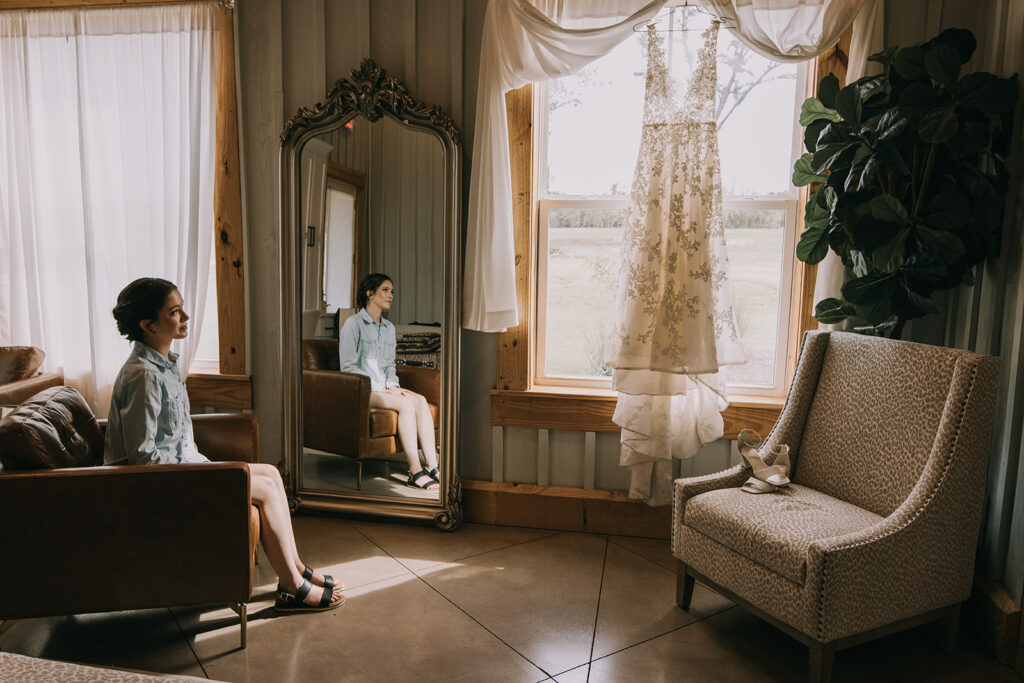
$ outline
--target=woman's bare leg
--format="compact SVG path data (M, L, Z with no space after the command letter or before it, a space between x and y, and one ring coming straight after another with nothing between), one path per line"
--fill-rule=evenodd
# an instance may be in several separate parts
M438 458L435 440L435 430L430 408L426 398L410 391L416 410L416 420L419 443L425 457L427 469L437 468Z
M390 409L398 412L398 435L411 473L416 474L424 469L420 461L418 453L417 428L417 412L414 400L395 391L377 391L370 394L370 408L379 408ZM436 484L427 486L428 490L437 490Z
M295 594L303 583L301 572L296 566L294 558L297 554L287 501L283 499L279 475L276 479L250 464L250 488L252 501L259 510L261 522L261 543L273 568L278 575L281 586L288 593ZM323 595L323 588L315 585L304 601L311 605L318 605Z
M251 473L268 477L276 482L275 487L281 503L285 510L289 510L287 496L278 470L275 466L264 463L250 463L249 468ZM292 561L301 578L306 566L299 556L296 545L293 539L292 546ZM315 586L324 586L325 582L322 572L315 570L310 580ZM294 532L291 526L290 517L288 527L290 535L294 538Z

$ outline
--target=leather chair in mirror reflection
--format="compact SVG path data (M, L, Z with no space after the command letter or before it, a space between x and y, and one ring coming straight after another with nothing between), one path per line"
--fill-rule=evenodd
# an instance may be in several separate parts
M368 376L340 371L338 339L303 339L302 344L303 442L304 447L352 458L357 461L357 489L362 490L363 462L369 460L400 463L403 471L408 468L397 433L398 417L394 410L369 408L370 380ZM399 364L396 369L401 386L424 396L430 406L435 428L438 424L441 379L439 370Z
M16 406L46 388L63 385L64 381L62 372L43 373L39 371L46 354L39 348L28 346L0 346L0 406Z
M252 590L255 551L260 531L259 511L251 504L248 463L259 462L259 436L257 420L252 414L193 415L194 438L200 451L215 462L199 464L102 466L105 421L97 421L81 395L71 386L57 386L31 396L0 422L0 519L6 520L4 539L5 560L0 567L0 633L18 619L187 605L227 604L241 616L241 647L246 645L246 606Z

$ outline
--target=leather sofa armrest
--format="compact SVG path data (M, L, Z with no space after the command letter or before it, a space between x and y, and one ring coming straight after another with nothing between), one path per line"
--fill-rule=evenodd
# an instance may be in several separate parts
M369 414L370 380L368 376L356 373L326 370L303 370L303 438L305 446L353 456L360 452L360 444L369 439Z
M259 462L259 425L256 417L251 414L192 414L193 434L199 452L214 461L231 461L253 463Z
M441 372L435 369L415 366L406 366L398 365L396 369L400 384L403 387L424 396L428 402L440 408L441 380Z
M56 372L37 375L29 378L0 385L0 405L15 406L25 401L41 391L54 386L64 385L64 377L62 372Z
M0 586L66 586L70 576L82 590L10 590L0 592L0 617L18 618L173 605L247 600L250 587L250 485L248 467L242 463L207 463L183 465L120 466L7 472L0 473L0 518L10 521L4 532L4 552L23 561L0 563Z

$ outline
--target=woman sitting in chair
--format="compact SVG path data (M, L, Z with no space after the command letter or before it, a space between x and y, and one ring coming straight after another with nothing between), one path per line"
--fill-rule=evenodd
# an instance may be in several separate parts
M194 442L189 403L177 363L178 354L170 352L171 341L186 338L188 316L184 310L182 297L174 284L160 278L141 278L131 283L120 292L113 313L119 333L134 342L131 353L117 376L111 398L105 452L105 464L169 464L210 462L198 451ZM262 544L272 566L280 578L275 606L281 612L332 610L344 603L343 585L336 586L332 578L305 566L297 553L287 499L277 467L262 463L249 463L251 497L260 514Z
M408 485L431 491L439 490L439 473L433 421L429 405L424 396L400 387L395 368L396 338L394 325L381 316L391 308L394 295L394 282L385 274L373 273L364 277L360 283L357 294L358 313L345 320L339 335L340 371L368 375L371 382L370 407L394 410L398 415L398 434L409 466ZM422 449L426 465L422 467L417 447Z

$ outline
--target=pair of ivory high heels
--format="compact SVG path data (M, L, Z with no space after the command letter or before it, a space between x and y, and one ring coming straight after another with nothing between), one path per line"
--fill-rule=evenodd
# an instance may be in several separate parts
M745 492L754 494L769 493L788 486L790 482L788 476L790 468L789 446L782 444L773 446L766 455L774 455L775 459L771 466L767 465L762 457L756 450L762 441L760 436L756 431L749 429L743 429L738 436L740 455L746 465L752 469L754 475L748 479L740 489Z

